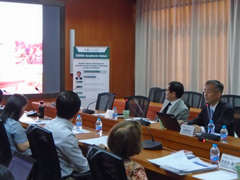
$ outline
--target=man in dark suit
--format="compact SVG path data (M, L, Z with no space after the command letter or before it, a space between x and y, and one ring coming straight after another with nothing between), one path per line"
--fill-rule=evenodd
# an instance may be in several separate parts
M204 94L205 102L207 103L205 107L203 108L198 117L192 120L187 122L188 125L194 125L197 133L206 132L208 131L207 126L210 120L211 119L212 119L214 124L215 124L215 132L219 134L222 127L222 125L226 125L228 132L229 135L234 136L233 124L234 112L233 107L229 104L221 101L220 98L223 92L224 87L222 83L216 80L210 80L205 83L204 90ZM180 121L178 122L181 124L184 122Z

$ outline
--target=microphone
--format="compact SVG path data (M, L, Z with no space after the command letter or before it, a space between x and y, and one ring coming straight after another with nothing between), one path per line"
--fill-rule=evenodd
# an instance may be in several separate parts
M87 107L87 109L83 109L82 112L85 113L90 114L94 114L95 111L93 110L88 109L90 105L96 102L97 101L94 101L90 103ZM81 87L77 86L73 89L73 92L77 89Z
M210 109L209 104L206 104L207 108L207 109L209 120L210 122L211 118L209 112L210 111L209 107Z
M41 94L43 93L36 87L35 86L35 90L39 92Z
M153 150L158 150L162 149L162 144L160 142L154 141L154 138L151 132L147 126L146 124L147 122L149 126L150 124L151 123L143 120L142 121L143 116L143 112L141 108L135 98L134 99L134 100L140 110L142 114L140 121L142 125L146 126L145 127L149 133L152 139L153 140L144 140L142 143L142 145L144 149ZM137 114L135 110L132 106L131 103L129 103L128 99L126 99L124 100L128 103L129 107L131 107L135 114Z
M150 124L151 123L147 121L142 119L143 118L143 114L144 114L141 108L135 98L134 99L134 100L138 107L141 112L142 116L140 117L139 121L142 125L149 126ZM130 106L131 108L135 114L136 115L138 116L138 114L134 108L132 107L131 103L129 103L128 99L125 99L125 101L129 104L129 108Z
M138 103L135 98L133 98L138 107L141 112L142 116L141 114L141 120L143 118L144 114L144 113Z
M8 95L11 95L11 93L10 93L5 90L2 91Z
M207 139L211 140L218 141L220 140L220 136L212 134L205 133L201 133L201 134L202 135L198 136L198 140L201 141L203 141Z
M81 88L80 86L76 86L72 91L74 92L75 90Z
M94 101L89 104L88 103L87 109L83 109L82 112L85 113L90 114L94 114L95 111L93 110L88 109L90 105L96 102L98 102L96 101L98 100Z
M239 150L233 148L227 147L223 145L219 144L218 145L217 143L218 147L220 147L231 150L231 151L240 152ZM215 144L213 143L209 141L208 142L208 138L198 138L198 140L204 143L207 142L211 144ZM210 140L211 140L211 139L210 138Z
M83 109L82 112L85 113L90 114L94 114L95 111L93 110L88 109L90 105L97 102L97 100L94 101L88 104L87 109ZM99 100L102 100L109 97L107 94L106 96L105 96Z

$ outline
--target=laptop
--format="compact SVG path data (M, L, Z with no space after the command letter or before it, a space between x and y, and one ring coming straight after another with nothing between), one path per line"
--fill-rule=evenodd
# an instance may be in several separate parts
M174 115L170 114L160 113L161 112L156 112L163 125L166 129L172 130L180 132L181 127L180 126L177 120Z
M30 157L17 152L14 152L13 156L8 166L8 168L14 177L15 180L27 180L29 176L34 164L36 160Z

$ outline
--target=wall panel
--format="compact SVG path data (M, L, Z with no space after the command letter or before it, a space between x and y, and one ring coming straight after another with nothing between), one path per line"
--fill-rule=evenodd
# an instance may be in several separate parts
M117 98L132 95L134 94L134 78L135 44L135 10L136 0L65 0L66 6L66 15L65 22L66 20L65 37L66 37L65 57L66 64L65 69L65 86L67 90L72 90L72 76L69 69L70 62L69 47L69 37L70 29L75 29L75 46L110 46L110 91L115 92Z

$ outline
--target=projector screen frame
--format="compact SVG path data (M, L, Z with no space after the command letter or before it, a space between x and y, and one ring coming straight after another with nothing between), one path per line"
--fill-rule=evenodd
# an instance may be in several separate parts
M65 90L65 2L59 1L38 0L37 0L0 0L0 2L19 3L34 4L46 6L55 6L60 8L60 42L59 46L60 50L59 59L59 64L60 68L59 73L60 83L59 88L59 92L50 92L52 93L44 92L44 89L42 93L37 92L32 94L23 94L28 98L52 98L56 97L58 93ZM9 96L10 95L5 93L4 97L5 96ZM44 43L43 41L43 45L44 47ZM43 79L44 81L44 76ZM43 85L44 87L44 82Z

